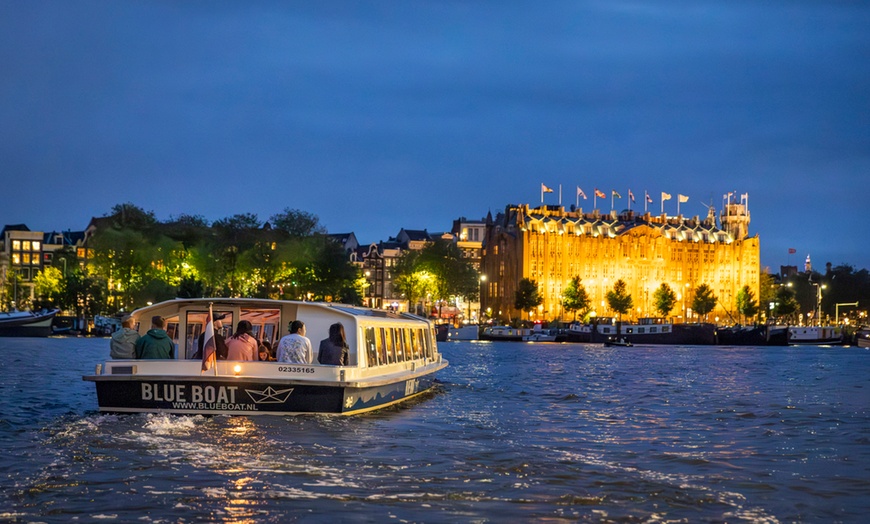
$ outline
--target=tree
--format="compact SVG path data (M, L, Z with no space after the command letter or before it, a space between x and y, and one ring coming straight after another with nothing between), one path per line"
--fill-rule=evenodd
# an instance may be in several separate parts
M63 284L63 276L60 270L55 267L49 266L38 273L33 279L34 287L34 291L38 299L35 305L35 309L46 308L52 308L57 306L59 302Z
M418 268L418 263L421 253L420 251L409 250L404 252L398 259L392 269L393 279L393 289L404 295L408 302L410 311L416 311L417 301L431 291L432 287L432 276L427 272L423 271Z
M319 224L319 219L316 215L303 211L289 208L285 208L283 212L272 216L270 220L273 228L287 233L289 236L299 238L312 236L316 234L326 234L326 229Z
M773 315L779 318L787 318L792 315L798 310L799 306L793 290L789 286L783 285L777 289L774 302Z
M562 305L565 310L574 312L574 321L576 317L578 311L586 312L591 305L591 301L585 288L581 282L580 276L573 276L568 285L563 292L562 297Z
M653 295L654 307L663 317L667 317L676 305L677 299L676 293L673 290L668 284L663 282L656 290Z
M152 230L158 222L153 212L145 210L128 202L129 203L118 204L112 207L111 213L105 216L110 218L114 228L119 229L131 229L143 232L147 232Z
M696 289L692 302L692 308L699 316L703 316L705 321L708 313L714 309L718 299L714 294L712 289L706 284L701 284Z
M756 315L759 310L758 303L755 299L754 294L748 285L744 285L738 292L736 299L736 308L739 314L743 316L747 319Z
M521 311L530 311L543 303L543 296L538 287L536 281L524 277L519 283L515 295L514 307Z
M626 283L621 278L615 282L613 289L607 292L605 296L610 308L618 314L618 320L621 320L622 315L625 314L631 310L633 306L633 300L631 296L627 291Z
M760 271L759 278L759 310L767 311L768 305L776 302L776 291L777 291L773 276L768 272L768 268L765 268Z

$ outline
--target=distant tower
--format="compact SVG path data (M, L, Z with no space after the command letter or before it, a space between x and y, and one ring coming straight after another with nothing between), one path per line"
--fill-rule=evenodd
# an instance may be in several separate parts
M805 271L809 274L812 270L812 266L810 256L808 253L805 263Z
M723 230L731 234L734 239L743 239L748 237L749 230L750 214L748 210L748 194L743 194L739 203L731 199L731 194L729 193L722 212L720 215L720 219Z

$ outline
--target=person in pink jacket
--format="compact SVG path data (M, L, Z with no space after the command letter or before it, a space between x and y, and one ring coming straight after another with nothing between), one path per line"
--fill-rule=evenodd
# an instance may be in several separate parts
M258 344L252 333L252 324L246 320L241 320L237 326L236 332L226 340L226 345L228 349L228 353L227 360L246 361L254 361L258 360Z

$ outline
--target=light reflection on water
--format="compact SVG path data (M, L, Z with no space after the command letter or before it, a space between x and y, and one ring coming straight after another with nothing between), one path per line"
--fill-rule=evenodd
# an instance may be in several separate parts
M80 379L106 351L105 340L68 339L16 340L14 371L0 370L0 438L4 451L0 467L0 520L44 521L93 520L141 521L214 520L230 522L277 522L323 518L342 521L498 522L508 520L575 520L800 521L857 520L868 508L866 498L870 471L867 351L854 348L614 348L565 344L457 343L440 346L452 366L440 374L438 391L405 405L358 417L223 417L97 414L93 385Z

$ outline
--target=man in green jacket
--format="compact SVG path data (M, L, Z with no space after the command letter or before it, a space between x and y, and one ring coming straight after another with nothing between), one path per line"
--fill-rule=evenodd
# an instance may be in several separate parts
M174 345L164 329L165 325L165 320L160 316L152 317L151 329L143 336L136 341L135 348L135 355L137 359L170 359L174 358Z

